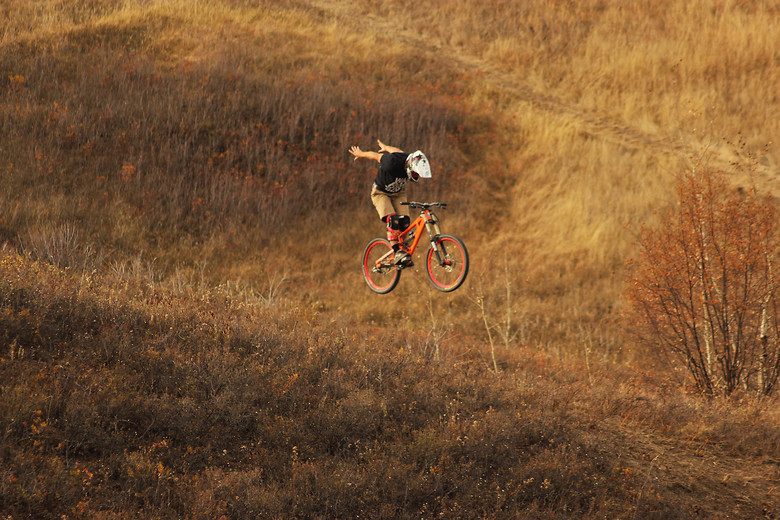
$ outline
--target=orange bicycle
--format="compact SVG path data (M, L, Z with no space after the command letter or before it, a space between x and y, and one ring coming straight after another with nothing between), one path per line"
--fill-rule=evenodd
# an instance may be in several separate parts
M438 224L438 219L431 208L446 208L446 203L433 203L407 202L403 204L420 210L420 214L405 230L401 231L399 237L412 256L421 239L423 228L427 231L431 243L426 256L426 271L430 282L436 289L445 292L453 291L462 285L468 272L469 258L466 247L460 238L453 235L441 233ZM380 294L387 294L396 287L400 279L401 270L414 264L398 265L393 264L394 253L390 242L385 238L378 237L369 242L364 251L362 261L362 270L364 279L371 290Z

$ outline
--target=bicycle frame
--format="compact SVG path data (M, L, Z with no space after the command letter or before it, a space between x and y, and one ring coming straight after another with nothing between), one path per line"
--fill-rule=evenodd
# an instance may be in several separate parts
M431 247L435 249L435 241L440 232L437 219L434 214L430 209L424 208L421 211L419 216L404 230L399 233L399 238L401 242L405 242L410 233L414 232L414 237L411 244L408 247L408 251L412 256L422 236L422 229L425 228L430 238ZM394 254L391 250L376 261L377 267L388 258ZM437 257L439 257L438 251L436 251ZM441 265L441 258L438 258Z

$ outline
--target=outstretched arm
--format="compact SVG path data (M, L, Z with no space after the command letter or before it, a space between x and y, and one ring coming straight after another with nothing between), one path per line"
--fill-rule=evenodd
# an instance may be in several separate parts
M377 139L377 142L380 148L380 154L381 152L385 152L394 153L399 152L403 153L403 150L400 149L396 147L385 145L381 140Z
M366 158L378 161L381 161L382 154L386 152L389 153L403 152L404 151L396 147L390 146L377 139L377 142L379 146L379 152L365 151L361 150L358 146L352 146L349 151L355 157L354 161L360 158Z
M366 151L361 150L358 146L352 146L349 151L355 158L356 161L359 158L365 158L375 160L378 162L381 160L382 154L378 152Z

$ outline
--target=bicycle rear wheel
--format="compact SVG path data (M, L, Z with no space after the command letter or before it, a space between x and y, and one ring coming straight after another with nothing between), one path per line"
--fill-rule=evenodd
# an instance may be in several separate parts
M426 269L429 280L436 289L443 292L453 291L462 285L468 273L469 265L469 256L465 245L457 236L444 234L438 236L433 247L428 250L426 261Z
M400 279L401 272L393 263L393 256L392 248L388 240L381 238L374 238L365 248L362 259L362 271L364 279L371 290L380 294L386 294L393 290L397 285Z

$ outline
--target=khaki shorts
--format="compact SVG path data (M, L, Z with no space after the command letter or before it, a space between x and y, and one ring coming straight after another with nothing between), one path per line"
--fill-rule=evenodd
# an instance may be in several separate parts
M381 219L391 214L405 215L409 215L408 206L402 206L401 202L407 202L407 196L405 190L393 194L382 192L375 185L371 192L371 199Z

